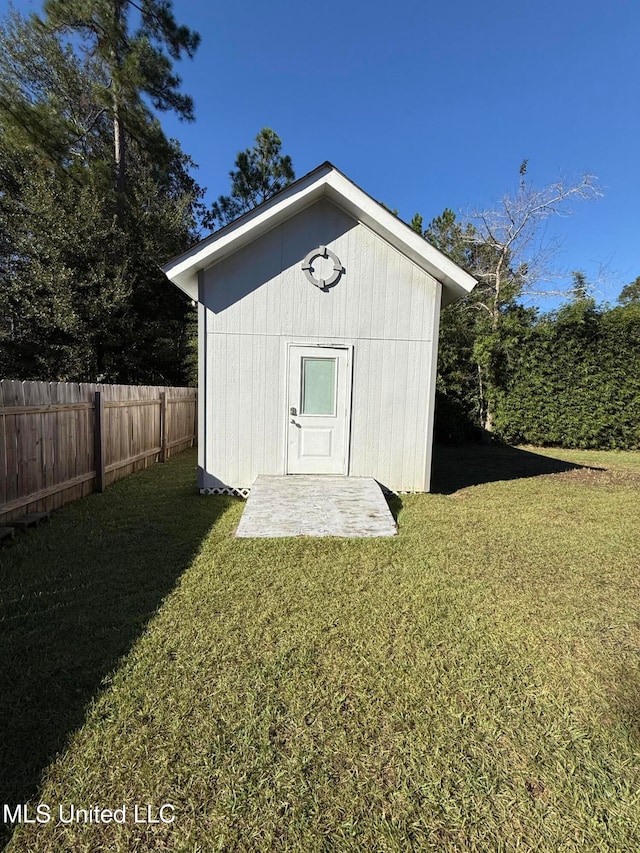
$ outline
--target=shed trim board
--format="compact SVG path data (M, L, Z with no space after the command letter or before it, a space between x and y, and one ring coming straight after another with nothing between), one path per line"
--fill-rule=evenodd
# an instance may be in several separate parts
M431 372L429 386L428 410L434 418L435 413L435 397L437 377L437 367L439 336L439 323L435 323L432 337L431 360ZM429 493L431 481L434 428L426 429L426 448L424 474L424 491ZM441 298L442 292L440 289L436 295L436 304L435 306L436 316L439 317L441 309Z
M201 270L198 274L199 284L199 299L197 307L198 317L198 384L197 407L198 429L198 480L201 487L203 485L204 473L206 469L207 421L206 413L208 409L208 400L209 392L205 369L207 334L206 309L201 297L204 292L204 274Z
M163 267L169 279L198 302L198 448L199 487L202 492L246 495L258 475L373 477L383 487L396 492L429 491L430 483L440 307L471 291L476 281L327 162L258 207L226 226Z

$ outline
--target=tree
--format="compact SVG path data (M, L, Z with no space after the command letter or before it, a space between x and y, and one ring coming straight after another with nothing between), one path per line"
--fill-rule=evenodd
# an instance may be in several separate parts
M469 296L443 311L441 336L446 350L448 332L459 335L462 327L466 339L473 338L473 357L468 366L467 377L475 373L474 407L482 427L490 433L493 428L493 410L500 374L509 355L509 343L515 332L514 325L531 323L536 312L521 312L518 301L524 297L538 297L554 295L573 295L580 282L576 278L566 287L557 288L558 274L553 262L559 247L556 241L545 241L545 226L550 217L569 215L571 201L594 199L601 194L593 175L585 174L572 183L560 180L538 190L526 180L528 165L526 159L519 169L519 180L515 193L504 195L495 208L474 212L461 223L449 208L432 221L423 235L478 279L478 285ZM455 314L468 313L466 320Z
M231 193L227 196L220 196L212 206L204 222L205 226L211 228L224 226L242 214L247 212L289 185L295 180L291 157L280 153L282 144L281 140L271 128L263 128L256 137L253 148L238 152L235 163L236 169L229 172L231 180Z
M178 149L173 162L161 166L148 162L145 153L131 147L128 168L131 217L126 231L120 227L104 202L111 190L109 176L91 169L82 182L59 178L53 185L50 171L25 158L13 182L13 192L0 194L0 215L5 225L0 280L0 315L7 329L0 348L1 375L23 378L80 381L185 383L190 378L185 367L193 310L188 299L167 283L158 266L168 256L183 251L195 239L194 199L198 190L193 188L186 158Z
M492 328L497 329L501 308L516 298L529 297L563 296L572 292L572 286L557 288L559 275L554 263L559 247L557 240L545 240L545 226L550 217L571 215L570 202L592 200L601 195L594 176L586 173L573 182L560 179L540 189L526 181L527 163L526 159L520 167L520 181L514 194L505 194L495 208L472 213L467 220L474 227L462 239L481 250L474 255L475 266L472 272L478 278L480 287L477 295L482 294L481 304L491 319Z
M96 80L95 99L112 121L116 189L121 207L126 185L126 157L127 137L143 139L151 125L149 110L143 99L146 95L156 111L174 110L181 119L193 120L193 100L179 91L180 78L173 73L173 60L179 60L184 52L192 58L200 41L200 36L185 26L177 25L169 0L45 0L43 26L51 31L65 33L80 41L83 51L101 71L101 79ZM139 13L138 28L131 33L131 19L133 11Z
M440 320L437 383L436 432L437 439L445 442L462 440L477 433L480 424L481 394L482 388L474 355L474 346L478 333L478 326L483 319L474 308L473 293L467 299L456 301L442 310ZM412 227L435 247L460 266L471 272L474 266L471 254L471 243L464 239L465 233L471 226L463 226L452 209L446 208L441 215L436 217L423 229L421 216L417 213L412 220Z
M587 280L585 273L580 270L572 271L571 276L573 283L570 293L572 299L576 302L582 302L590 298L591 287Z
M95 147L105 132L105 110L95 100L89 80L104 83L99 76L99 70L89 57L80 58L53 33L38 25L35 18L24 18L11 9L0 28L0 121L2 128L2 146L16 156L33 155L39 163L55 170L77 165L96 155Z
M635 279L635 280L624 287L619 296L617 301L623 306L640 305L640 276Z
M103 208L103 191L98 174L93 173L82 183L56 177L34 157L24 155L19 164L11 156L11 191L1 193L0 209L6 225L7 244L3 258L0 292L0 313L8 327L1 349L3 375L17 378L70 380L108 375L108 340L119 338L120 351L127 336L122 321L130 294L124 236Z
M545 226L550 217L570 215L570 202L592 200L601 195L594 176L586 173L572 183L560 179L538 190L526 180L527 160L520 166L520 179L515 193L503 196L496 208L472 214L468 223L472 226L464 238L473 248L473 274L480 281L473 300L486 312L490 322L489 330L480 335L475 348L480 382L484 384L482 411L483 428L489 432L493 431L493 409L499 381L495 367L505 352L504 341L500 333L501 318L509 314L516 301L523 297L574 295L576 287L586 282L575 279L568 287L557 287L558 273L554 263L559 247L557 241L545 241Z
M13 14L0 29L0 367L2 374L19 378L184 383L188 378L185 365L193 310L188 299L167 284L157 265L188 247L197 238L202 191L190 174L193 164L175 141L167 141L157 120L147 112L141 134L128 140L126 217L113 216L118 207L113 176L113 124L100 99L104 80L101 65L86 55L78 55L55 31L41 27L34 18L23 19Z

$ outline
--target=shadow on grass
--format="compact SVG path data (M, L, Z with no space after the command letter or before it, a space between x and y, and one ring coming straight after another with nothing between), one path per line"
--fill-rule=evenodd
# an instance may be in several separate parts
M0 716L2 727L0 742L0 804L24 803L36 793L42 772L83 721L87 706L122 656L127 653L190 563L217 517L231 504L233 498L208 500L196 493L194 452L188 452L167 463L122 480L100 495L94 494L52 514L51 521L0 551L2 585L0 605ZM0 829L0 848L5 840Z
M506 445L496 444L469 443L457 446L436 445L433 450L432 493L450 494L464 488L489 482L527 478L543 475L561 473L586 467Z
M384 494L385 499L396 524L398 521L398 517L403 506L403 503L400 496L392 492L389 491Z

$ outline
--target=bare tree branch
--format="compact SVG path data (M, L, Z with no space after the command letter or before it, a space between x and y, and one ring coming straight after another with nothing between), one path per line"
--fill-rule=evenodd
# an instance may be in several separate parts
M549 219L556 216L570 216L573 212L571 202L593 200L603 195L593 174L584 174L575 181L569 182L562 178L538 190L522 178L514 195L504 195L495 208L471 212L466 217L468 227L464 230L463 241L472 248L475 265L473 273L490 290L483 302L485 307L491 306L493 325L497 326L500 309L508 299L525 296L566 296L572 289L548 288L548 284L555 284L564 274L559 272L554 264L561 245L556 238L546 238L546 225Z

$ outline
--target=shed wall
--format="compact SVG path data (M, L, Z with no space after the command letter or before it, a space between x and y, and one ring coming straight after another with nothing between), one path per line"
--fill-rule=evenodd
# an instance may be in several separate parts
M350 459L349 473L354 476L372 476L393 490L420 491L428 487L427 473L432 427L432 405L440 284L372 232L325 199L312 206L202 274L199 298L204 305L201 316L201 395L205 433L200 486L248 488L259 473L285 474L287 343L351 344L354 349ZM337 285L325 293L309 283L301 269L302 258L319 245L327 245L339 258L346 271Z

